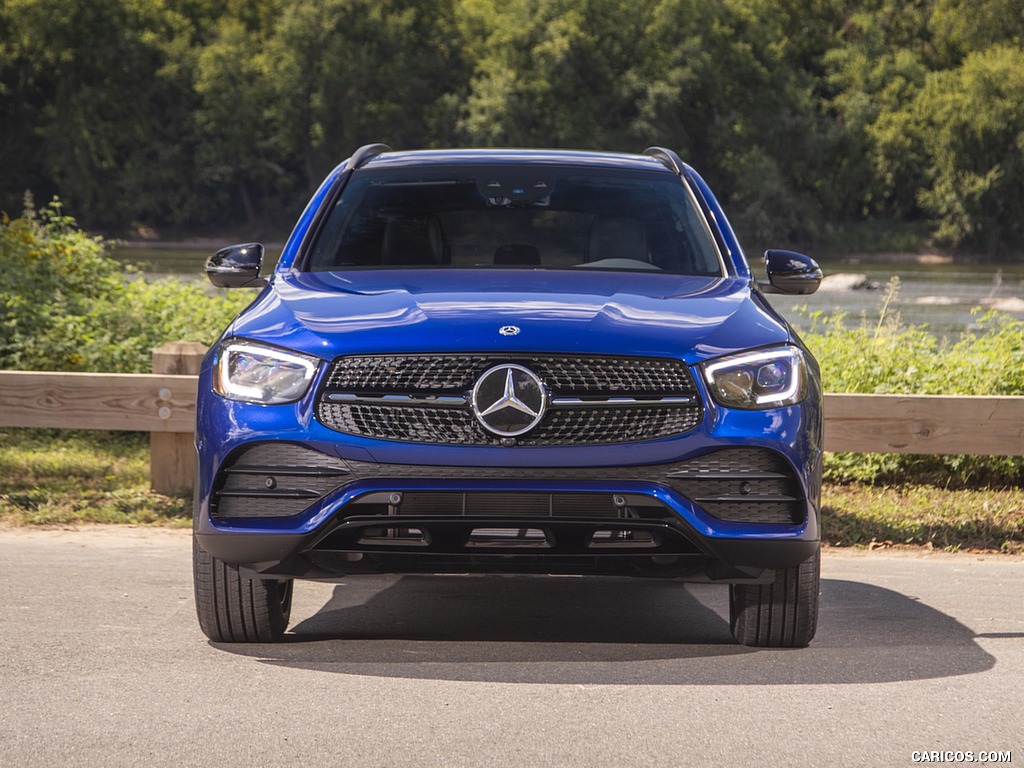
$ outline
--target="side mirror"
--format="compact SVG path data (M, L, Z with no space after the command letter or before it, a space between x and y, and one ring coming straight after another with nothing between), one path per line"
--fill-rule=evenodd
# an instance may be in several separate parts
M760 283L761 289L766 293L797 295L809 295L817 291L823 278L823 272L816 262L804 254L783 250L767 250L764 255L768 284Z
M208 278L214 286L227 288L244 287L262 287L268 285L268 280L259 276L264 252L264 245L257 243L228 246L218 251L208 260L205 269Z

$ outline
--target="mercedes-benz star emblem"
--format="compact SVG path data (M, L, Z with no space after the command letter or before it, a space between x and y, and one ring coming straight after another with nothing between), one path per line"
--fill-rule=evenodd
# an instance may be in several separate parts
M501 437L513 437L526 433L537 425L544 415L547 397L543 383L537 375L528 369L514 364L502 364L491 368L480 376L471 392L471 404L476 417L486 430Z
M499 333L504 336L517 336L520 332L520 328L516 326L512 325L503 326L499 329Z

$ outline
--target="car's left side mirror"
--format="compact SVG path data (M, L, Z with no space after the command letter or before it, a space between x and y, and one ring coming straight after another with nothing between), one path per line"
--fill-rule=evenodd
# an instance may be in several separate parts
M238 245L229 246L218 251L208 260L205 269L208 278L214 286L227 288L244 287L262 287L268 285L268 279L259 277L265 248L259 242Z
M766 293L797 295L809 295L817 291L823 278L823 272L816 262L804 254L783 250L767 250L764 255L768 283L759 283L760 288Z

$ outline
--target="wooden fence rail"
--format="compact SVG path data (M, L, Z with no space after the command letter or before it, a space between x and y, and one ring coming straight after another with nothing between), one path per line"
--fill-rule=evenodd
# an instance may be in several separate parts
M151 462L153 490L164 493L189 491L195 478L191 445L195 418L197 365L203 354L200 345L166 345L154 353L154 368L167 372L148 374L70 373L0 371L0 427L47 427L151 432ZM934 454L1024 455L1024 397L826 394L825 399L825 447L826 451Z
M196 397L196 376L183 375L33 372L0 371L0 427L62 428L180 433L190 433L194 430Z
M973 396L825 394L824 449L836 452L860 452L925 454L1024 455L1024 396Z

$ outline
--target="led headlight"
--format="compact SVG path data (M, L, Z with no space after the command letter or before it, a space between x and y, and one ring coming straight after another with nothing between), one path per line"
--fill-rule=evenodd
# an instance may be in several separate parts
M712 397L721 405L732 408L758 410L793 405L804 398L806 387L806 366L803 353L799 348L789 346L727 357L704 365L703 370Z
M221 346L219 358L214 374L214 388L217 393L228 399L265 404L280 404L296 401L306 393L320 362L315 358L249 342L231 341Z

